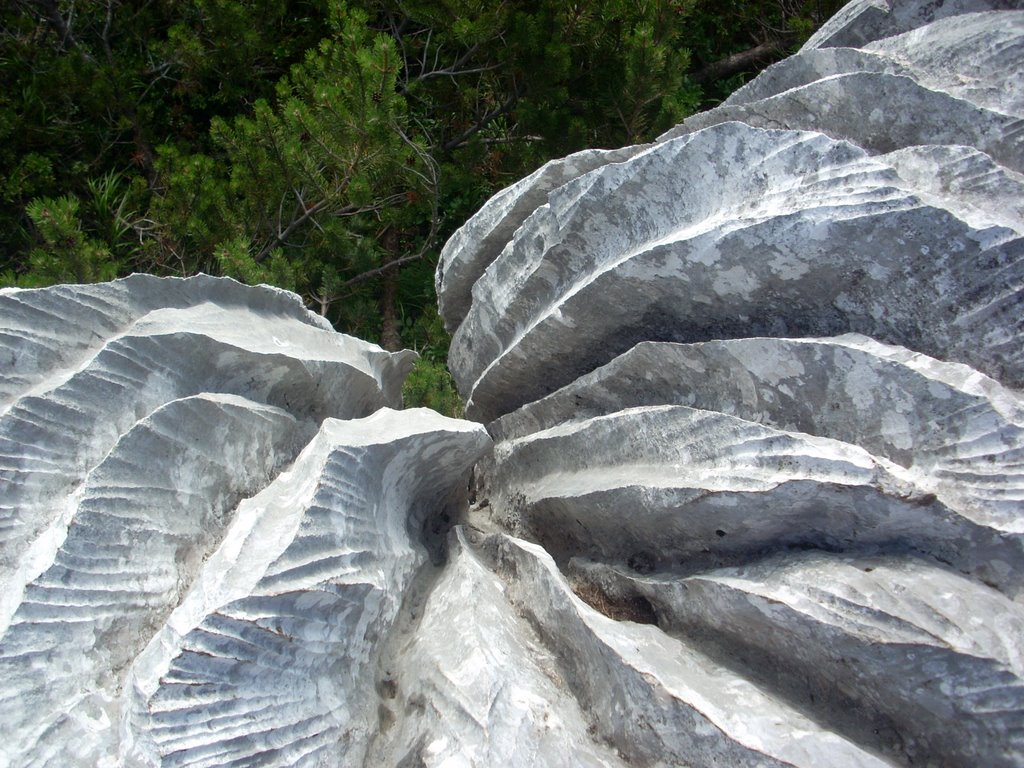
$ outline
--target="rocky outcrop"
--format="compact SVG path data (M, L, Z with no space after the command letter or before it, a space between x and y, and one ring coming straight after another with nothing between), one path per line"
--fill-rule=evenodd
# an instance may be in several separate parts
M883 157L873 157L858 147L809 132L764 130L733 121L669 140L626 161L597 170L551 193L474 286L475 303L453 337L451 369L474 417L489 421L574 380L641 341L692 341L755 336L825 336L853 332L968 364L1015 387L1024 383L1019 306L1024 253L1019 222L1012 227L993 224L985 216L957 215L962 205L946 204L942 196L914 190ZM1020 188L1020 178L995 171L988 180Z
M912 30L926 28L934 22L990 11L1020 10L1019 0L853 0L822 26L805 45L803 49L835 47L861 47L877 40L898 35Z
M475 277L468 308L445 312L453 337L450 366L471 417L487 423L496 448L476 469L476 504L468 516L489 562L607 741L626 759L642 765L1024 765L1021 614L1024 517L1024 338L1023 102L1024 10L1011 3L870 1L850 4L796 55L770 68L717 109L692 117L657 140L552 184L520 182L516 199L537 202L513 233L469 255ZM509 207L498 196L465 231ZM446 250L446 271L465 246L457 234Z
M139 276L104 285L0 293L1 335L10 340L0 415L0 470L7 484L0 506L0 527L4 548L0 560L0 594L12 602L26 582L26 553L64 534L68 504L88 485L90 474L138 429L157 429L147 421L163 407L186 408L185 398L208 394L228 395L233 408L261 405L249 418L261 425L271 412L289 423L294 434L261 460L244 461L241 448L229 458L233 483L251 489L246 473L266 473L292 458L326 417L354 418L400 402L400 382L412 363L411 353L389 354L372 345L336 334L301 306L296 297L277 290L254 291L231 281L201 277L186 281ZM230 440L238 436L224 425L219 435L206 432L207 418L195 416L193 432L199 439ZM230 500L236 490L212 485L202 497ZM153 463L135 448L127 455L146 467ZM172 445L182 439L172 433Z
M454 513L466 491L458 481L489 442L481 429L425 411L401 412L382 410L362 420L328 420L287 472L240 505L219 549L209 558L192 589L132 665L126 687L129 758L148 764L203 765L214 753L221 762L267 761L280 765L361 764L380 717L374 687L380 676L378 660L382 642L399 620L404 597L428 559L435 516Z
M448 331L452 333L465 316L472 301L472 288L488 265L492 262L522 223L538 206L544 203L549 192L586 173L607 164L627 159L638 151L634 146L616 150L586 150L546 164L535 172L492 197L471 220L457 231L442 250L435 280L440 311Z
M843 733L867 751L898 762L1006 766L1021 764L1022 678L1020 636L1024 618L1020 604L918 557L855 556L807 552L726 569L713 570L681 579L623 573L599 564L583 570L587 578L614 593L651 601L663 631L701 650L720 664L812 713L819 727ZM994 619L995 628L979 620L980 616ZM828 756L820 764L837 764Z
M530 621L523 621L523 605L534 602L526 597L521 603L509 599L507 583L495 572L489 558L480 549L481 537L460 527L453 532L445 568L421 583L422 593L410 602L410 611L419 617L416 624L393 634L380 665L385 674L379 685L382 693L381 728L374 739L365 765L387 766L420 763L426 765L462 764L487 766L620 767L627 765L614 748L594 737L593 712L576 697Z
M529 619L548 648L552 649L574 695L592 715L595 735L613 744L629 765L842 766L880 766L888 763L830 731L785 702L686 643L680 642L659 628L647 625L655 617L650 604L642 600L619 607L618 621L596 611L570 592L551 558L539 547L496 533L481 546L498 574L507 579L509 600Z
M796 53L713 110L693 117L652 144L580 153L551 163L492 199L443 249L437 275L440 308L453 335L450 365L474 423L399 408L401 383L413 360L334 332L289 293L202 276L185 280L137 276L103 285L0 292L0 724L0 766L801 766L1024 766L1024 199L1021 66L1024 10L997 0L857 0Z
M392 353L334 332L289 294L205 277L175 280L137 276L112 284L2 293L0 311L13 360L3 376L4 408L0 420L3 540L0 600L0 666L6 684L0 698L4 764L17 765L206 765L229 759L286 765L319 764L346 739L364 747L378 717L372 695L377 646L400 616L404 595L428 560L440 557L442 536L465 496L465 474L489 442L482 428L425 411L393 412L412 353Z
M1024 102L1019 74L1024 52L1021 36L1024 14L1021 10L997 13L978 7L979 12L945 17L898 34L876 37L860 46L842 47L822 44L820 34L795 55L771 67L758 78L735 92L724 102L727 107L754 103L827 78L860 73L874 73L908 78L931 90L1005 114L1020 117ZM950 8L953 3L944 3L941 8ZM714 115L718 110L712 110L705 115Z

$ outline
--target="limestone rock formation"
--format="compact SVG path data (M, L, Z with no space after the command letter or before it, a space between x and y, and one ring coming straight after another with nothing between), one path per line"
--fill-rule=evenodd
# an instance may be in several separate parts
M592 172L549 194L474 286L475 303L453 337L451 370L469 403L467 414L489 421L568 383L642 341L694 341L753 336L824 336L852 332L969 364L1016 387L1024 383L1019 307L1023 252L1021 224L999 225L980 215L957 215L962 205L947 204L943 196L915 190L884 158L813 132L764 130L732 121L666 141L626 161ZM1020 177L1003 174L990 176L991 186L1002 180L1020 190Z
M448 330L452 332L465 316L470 305L472 288L486 267L497 255L530 213L545 201L547 193L588 172L609 163L627 159L638 151L634 146L617 150L586 150L546 164L532 174L497 194L464 226L457 231L444 247L436 274L436 284L439 308Z
M426 411L397 412L384 409L357 421L328 420L287 472L238 507L231 527L190 590L132 666L126 686L129 757L147 764L206 764L214 753L218 762L271 761L278 765L361 764L380 716L374 691L381 645L400 617L403 598L428 559L434 518L458 507L466 488L458 482L489 442L480 428Z
M8 766L787 766L1024 766L1024 88L1024 9L1009 0L855 0L791 58L771 68L724 103L647 145L579 153L549 164L492 199L444 247L437 274L440 309L453 336L450 365L474 423L400 407L400 387L413 359L337 333L286 292L203 276L182 280L137 276L103 285L0 292L0 768Z
M376 678L375 649L399 615L405 592L429 558L440 558L439 536L465 496L465 473L490 442L480 427L422 411L394 412L412 353L392 353L334 332L289 294L206 277L178 280L137 276L113 283L0 294L0 316L12 359L3 369L4 406L0 421L3 540L0 580L0 716L5 732L1 763L13 765L206 765L228 760L318 765L347 739L364 748L378 713L363 690Z
M595 717L595 730L627 759L641 765L1024 765L1023 625L1024 523L1024 153L1024 11L1017 3L866 0L849 5L794 56L770 68L716 109L692 117L657 140L578 172L540 171L515 188L517 230L489 224L513 207L497 196L464 231L493 231L484 252L455 235L446 250L445 275L465 253L473 288L451 288L457 310L442 302L453 337L450 365L471 417L487 423L496 447L476 468L476 499L468 517L510 595L555 655L575 696Z

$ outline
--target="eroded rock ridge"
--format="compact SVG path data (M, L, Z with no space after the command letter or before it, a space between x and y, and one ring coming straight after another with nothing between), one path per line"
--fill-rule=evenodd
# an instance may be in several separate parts
M1024 9L1009 0L856 0L821 29L799 53L765 72L717 109L695 116L649 145L582 152L551 163L493 198L445 247L437 275L440 308L453 337L450 365L473 422L400 407L400 387L413 359L337 333L289 293L202 276L183 280L136 276L111 283L0 294L0 766L803 766L1024 766L1024 175Z
M641 765L1024 765L1024 580L1024 208L1024 93L1024 10L1014 2L852 2L792 57L770 68L716 109L692 117L651 144L557 160L493 199L448 245L437 274L441 306L453 337L450 365L471 417L487 424L496 448L477 468L472 526L594 721L596 733L628 760Z

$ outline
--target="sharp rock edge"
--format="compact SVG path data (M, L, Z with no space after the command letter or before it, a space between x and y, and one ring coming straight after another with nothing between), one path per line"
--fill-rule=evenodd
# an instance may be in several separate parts
M849 4L795 55L768 69L718 108L691 118L650 144L553 163L495 198L449 242L437 286L453 339L449 364L472 418L487 423L495 448L476 468L468 537L555 666L553 672L580 705L595 738L632 765L1024 765L1024 591L1024 338L1024 122L1024 5L996 0L865 0Z
M968 364L1015 387L1024 383L1019 307L1024 276L1024 226L1000 226L947 202L951 195L913 189L883 157L875 158L849 143L815 133L757 128L731 121L661 143L627 161L590 173L551 193L474 285L474 304L453 338L450 366L473 417L489 421L566 384L642 341L694 341L751 336L821 336L853 332ZM994 174L989 181L1020 187L1019 177Z
M199 766L253 761L281 766L356 765L363 764L370 737L378 728L382 698L375 694L381 646L397 622L404 596L429 559L420 532L434 521L425 516L455 504L464 493L467 471L490 442L482 427L422 410L398 412L385 409L357 421L328 420L289 470L258 494L241 503L219 549L210 558L194 586L132 666L125 691L129 740L122 746L130 762Z
M450 364L477 424L394 408L412 359L336 333L289 293L205 276L183 280L136 276L103 285L0 292L0 666L6 686L0 697L0 765L335 766L1023 766L1024 423L1021 291L1022 285L1021 4L994 0L862 0L847 6L794 57L772 68L723 105L642 146L583 152L552 163L495 197L445 246L436 276L441 310L454 337Z
M237 529L240 503L270 488L326 423L381 414L382 433L406 440L409 428L452 429L411 413L399 427L387 427L386 406L399 404L401 382L412 363L413 353L388 353L378 347L334 332L289 293L202 276L181 281L139 275L112 283L26 291L4 290L0 296L0 324L9 356L0 372L0 485L0 662L5 682L0 711L6 734L0 753L2 765L107 764L117 760L128 676L147 644L202 583L210 558L222 549L227 532ZM421 499L407 502L411 524L446 500L470 461L451 445L451 459L434 460L444 471L431 488L396 475L395 484L419 488ZM413 530L419 553L430 537ZM389 472L405 473L407 465L391 463ZM482 434L465 438L475 445L486 439Z

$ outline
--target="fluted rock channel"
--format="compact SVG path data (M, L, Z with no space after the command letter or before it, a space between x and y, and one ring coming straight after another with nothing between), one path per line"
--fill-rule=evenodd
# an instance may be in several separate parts
M856 0L820 30L799 53L768 70L718 108L693 117L650 145L584 152L551 163L493 198L446 245L436 277L441 312L453 337L450 365L473 422L400 407L400 387L413 359L337 333L288 293L204 276L183 280L137 276L101 285L0 293L0 768L28 766L850 766L1024 766L1024 8L1010 0Z
M481 426L424 411L399 411L401 382L412 363L412 352L394 354L335 332L290 294L206 277L181 280L135 276L115 283L0 293L0 331L6 342L0 410L0 678L1 765L358 765L381 719L375 687L386 639L409 623L406 599L442 560L447 522L465 505L467 471L491 443Z
M1018 3L864 0L850 4L797 54L770 68L717 109L692 117L651 144L557 160L494 198L446 245L437 277L440 305L453 339L450 365L471 417L488 424L495 450L477 466L471 524L594 725L595 734L633 765L838 765L1024 766L1024 364L1024 11Z

